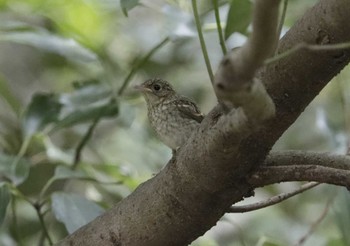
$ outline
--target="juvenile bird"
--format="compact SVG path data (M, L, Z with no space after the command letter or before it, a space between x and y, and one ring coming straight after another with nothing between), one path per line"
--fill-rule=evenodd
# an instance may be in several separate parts
M176 93L172 86L167 81L157 78L146 81L140 85L134 87L138 90L141 91L146 101L148 110L148 117L151 125L157 134L161 141L174 151L185 143L193 131L197 128L204 117L194 102L187 98Z

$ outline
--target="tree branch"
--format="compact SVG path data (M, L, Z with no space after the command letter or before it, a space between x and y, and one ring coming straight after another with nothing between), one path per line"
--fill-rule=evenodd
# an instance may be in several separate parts
M308 50L300 50L292 54L287 57L265 67L258 76L263 82L276 107L276 116L268 122L257 132L253 134L242 143L240 147L240 156L248 156L248 161L243 157L241 161L253 163L256 168L262 163L262 156L268 152L270 148L290 125L295 121L304 110L307 105L317 96L323 87L349 63L350 57L350 48L340 50L330 50L317 52ZM349 42L350 38L350 33L345 30L350 27L350 6L346 0L320 0L314 7L308 10L305 14L286 34L280 41L278 48L278 54L283 53L301 43L306 43L310 45L328 45Z
M257 0L254 5L252 25L254 30L245 44L240 48L231 51L222 61L215 75L214 88L219 101L227 104L230 108L235 107L241 107L249 121L254 121L254 124L258 124L263 121L275 115L275 107L273 102L266 91L260 80L255 76L257 71L263 64L264 60L268 58L276 47L279 3L279 0Z
M264 201L258 202L253 204L238 206L231 206L228 211L230 213L241 213L253 211L260 209L277 204L310 189L320 184L320 183L315 182L311 182L301 186L300 188L291 192L285 193L280 194L272 197Z
M326 217L330 209L332 204L334 201L334 196L327 201L327 202L324 209L319 217L316 221L312 223L307 233L301 238L299 240L295 245L296 246L302 246L309 237L314 233L316 229Z
M279 0L257 0L254 5L252 27L253 25L253 31L251 35L243 46L230 52L222 61L215 76L214 87L217 96L220 100L235 102L234 98L232 98L232 93L237 94L237 90L242 91L246 90L253 82L256 72L263 64L264 60L272 54L277 39L276 36L278 21Z
M181 147L161 172L151 179L141 185L129 196L105 213L63 240L59 245L148 245L152 246L171 245L187 245L215 225L231 205L239 201L256 187L270 182L263 182L260 178L254 185L247 177L269 168L278 168L282 166L267 166L260 168L274 143L293 122L320 91L350 60L350 49L339 51L323 51L318 54L309 51L297 52L286 58L268 66L259 76L276 105L277 116L266 122L251 126L250 122L245 118L247 114L241 110L232 110L224 115L217 106L208 114L198 129L194 131L185 145ZM350 40L350 5L347 0L321 0L316 6L307 12L303 18L293 26L281 41L277 53L281 53L301 42L313 44L340 43ZM341 169L339 173L350 172ZM262 0L264 4L272 1Z
M248 181L256 187L259 187L271 184L288 181L312 181L350 187L350 157L342 155L338 155L323 153L317 153L301 151L280 151L282 152L271 153L267 158L264 165L259 168L251 177Z

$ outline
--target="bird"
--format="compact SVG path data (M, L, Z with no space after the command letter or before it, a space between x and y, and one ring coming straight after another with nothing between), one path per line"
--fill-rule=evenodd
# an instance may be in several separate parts
M148 113L148 118L151 126L158 136L161 141L175 152L179 148L185 144L192 132L198 128L204 116L194 102L190 99L177 93L168 81L158 78L154 78L145 81L141 84L134 87L136 89L141 92L146 101Z

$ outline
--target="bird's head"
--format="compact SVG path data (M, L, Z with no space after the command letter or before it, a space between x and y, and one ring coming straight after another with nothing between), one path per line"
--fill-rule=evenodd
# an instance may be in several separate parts
M134 87L136 89L140 91L143 95L148 103L152 103L152 104L164 101L165 99L170 97L176 94L176 93L172 87L167 81L157 78L153 79L150 79L141 84Z

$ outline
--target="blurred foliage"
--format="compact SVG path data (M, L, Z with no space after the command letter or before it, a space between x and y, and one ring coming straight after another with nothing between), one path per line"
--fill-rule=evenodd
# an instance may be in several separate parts
M250 23L251 17L252 4L250 1L246 0L232 0L231 2L229 11L227 15L226 25L225 32L225 36L226 40L229 36L235 32L239 32L240 33L245 34Z
M179 92L195 99L204 112L208 112L216 103L205 67L197 37L190 1L186 0L151 1L119 0L1 0L0 5L0 229L0 245L49 245L50 240L55 242L91 220L129 194L141 183L159 171L171 156L171 151L156 139L147 122L145 103L130 87L134 84L139 83L150 77L162 77L171 81ZM191 245L294 245L307 233L313 222L320 217L326 203L325 197L332 199L331 211L308 238L303 245L319 245L338 246L350 244L348 234L350 226L348 192L343 189L324 185L276 206L245 214L226 214L217 225ZM274 149L302 149L346 153L350 131L350 88L346 82L350 77L350 69L347 68L321 93L277 143ZM227 47L231 48L241 45L249 33L250 1L220 0L218 4ZM219 43L212 1L198 1L202 25L212 66L216 68L222 56ZM283 30L287 30L315 1L290 0ZM257 190L255 197L247 199L244 203L250 203L296 188L299 184L292 183L272 186Z

